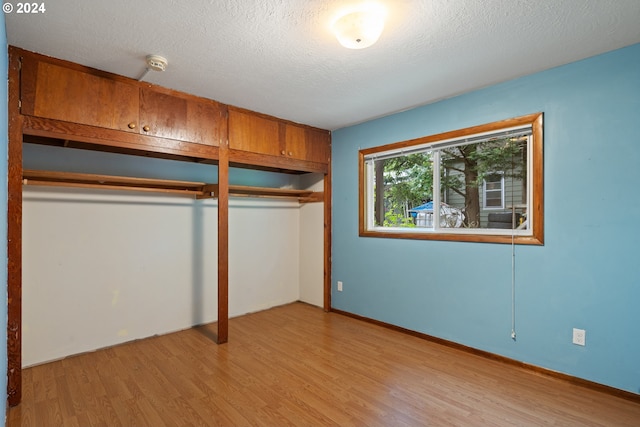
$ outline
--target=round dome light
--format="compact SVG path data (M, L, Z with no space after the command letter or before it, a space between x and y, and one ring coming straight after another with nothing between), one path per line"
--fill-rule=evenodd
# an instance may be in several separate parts
M332 28L340 44L345 47L351 49L361 49L369 47L375 43L379 38L384 28L384 14L379 10L371 9L367 10L352 11L340 17L333 23Z

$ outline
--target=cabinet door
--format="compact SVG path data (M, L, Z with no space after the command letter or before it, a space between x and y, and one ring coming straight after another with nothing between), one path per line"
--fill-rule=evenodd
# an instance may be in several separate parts
M284 135L284 148L281 153L282 154L295 159L324 163L328 163L330 147L330 132L292 124L282 124L285 128Z
M305 130L305 135L306 159L310 161L322 163L329 163L331 148L331 135L329 131L317 129L307 128Z
M281 154L295 159L306 160L307 150L305 136L305 128L291 124L286 124L282 123L280 128L284 128L284 146L282 149Z
M106 128L134 132L138 132L139 93L136 86L76 69L68 68L29 57L25 57L22 66L21 92L22 114Z
M214 101L173 95L161 92L152 88L141 88L140 93L140 119L141 133L152 136L208 145L219 146L221 135L224 130L224 113L222 105Z
M279 133L279 122L253 113L229 109L229 147L233 149L246 151L254 153L281 156L281 152Z

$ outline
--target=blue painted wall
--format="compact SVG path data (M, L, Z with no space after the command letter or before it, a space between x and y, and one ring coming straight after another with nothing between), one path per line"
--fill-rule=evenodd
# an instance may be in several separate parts
M333 132L333 307L553 370L640 394L640 260L637 241L640 236L640 132L640 44L592 58L337 131ZM511 340L511 246L494 244L367 238L358 237L358 172L357 154L359 149L482 124L537 112L544 112L545 246L516 246L516 341ZM586 347L571 344L573 327L586 329ZM344 292L336 292L337 280L344 281Z
M0 70L2 77L0 87L0 208L0 242L6 242L7 238L7 153L8 129L7 106L8 57L7 44L4 13L0 18L0 45L4 47L3 52L0 56ZM6 375L7 367L6 329L7 321L7 245L4 243L0 245L0 344L0 369L0 402L7 402L7 379ZM0 419L4 420L7 406L3 403L0 406Z

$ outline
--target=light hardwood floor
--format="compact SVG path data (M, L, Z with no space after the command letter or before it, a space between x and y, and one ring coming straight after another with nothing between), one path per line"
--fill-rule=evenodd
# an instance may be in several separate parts
M579 386L557 379L464 352L304 304L295 303L229 320L229 343L218 346L211 340L214 324L147 339L73 357L24 370L23 399L20 405L8 411L7 426L180 426L184 425L229 426L534 426L546 425L589 426L640 426L640 404Z

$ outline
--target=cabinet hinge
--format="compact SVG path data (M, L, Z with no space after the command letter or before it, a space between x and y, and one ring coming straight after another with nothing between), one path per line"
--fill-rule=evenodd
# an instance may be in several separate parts
M22 93L22 77L21 73L23 65L23 61L24 59L21 55L18 60L18 72L20 77L19 79L19 83L20 89L19 87L18 106L18 110L21 111L22 105L21 99Z

